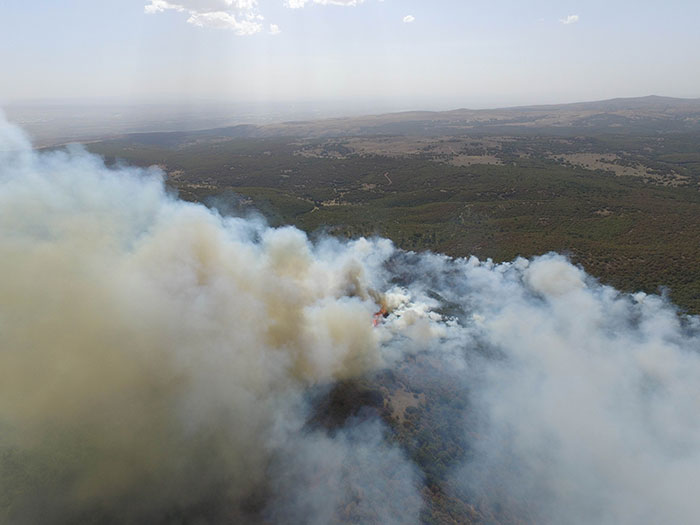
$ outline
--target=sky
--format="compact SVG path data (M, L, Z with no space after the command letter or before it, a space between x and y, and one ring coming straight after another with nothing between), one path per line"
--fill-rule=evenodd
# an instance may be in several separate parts
M0 105L34 100L81 101L117 100L131 102L205 100L240 102L382 102L405 105L407 109L483 108L525 104L569 102L651 94L700 98L700 4L697 0L643 1L613 0L495 0L478 2L470 0L67 0L0 0L0 62L3 72L0 82Z

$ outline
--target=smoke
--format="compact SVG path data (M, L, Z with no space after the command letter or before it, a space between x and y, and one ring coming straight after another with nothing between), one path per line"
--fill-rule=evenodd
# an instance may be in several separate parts
M312 386L359 375L384 365L378 333L371 325L376 306L369 291L375 269L392 251L388 241L359 241L343 245L331 240L312 245L303 233L291 228L270 229L258 222L223 217L200 206L186 204L167 194L158 172L124 168L108 170L100 159L79 148L35 154L18 130L4 123L0 128L0 296L0 514L6 523L120 522L227 521L264 515L255 499L271 489L285 493L279 481L297 476L284 468L300 468L286 456L311 455L310 443L320 443L312 461L329 476L340 468L358 484L367 473L376 485L376 467L386 455L401 464L401 453L380 440L359 443L341 436L335 439L303 429L308 408L288 403ZM410 463L399 484L417 503L404 508L409 513L420 507ZM356 468L338 458L365 457ZM335 509L344 501L345 492L337 492Z
M273 482L274 501L269 516L271 522L285 524L305 523L319 525L338 522L407 524L417 523L422 504L415 492L417 477L414 467L407 462L399 449L386 446L381 426L375 422L366 422L351 426L332 438L324 433L317 432L307 435L296 434L296 439L286 445L286 453Z
M228 217L169 195L157 170L107 166L78 146L39 154L18 129L0 119L0 521L8 523L416 523L436 505L427 492L465 502L480 521L507 523L691 523L700 512L693 490L700 480L700 321L681 315L661 297L623 294L600 284L557 254L502 264L399 251L386 239L343 241L327 238L314 243L296 228L269 228L260 220ZM362 407L346 406L345 399L358 400L350 385L364 385Z
M472 461L462 467L453 480L457 487L538 523L607 524L662 523L691 523L700 515L700 505L691 490L700 479L700 425L696 416L700 407L700 325L697 318L683 318L660 298L641 294L626 296L595 282L560 256L549 255L530 262L522 260L494 267L477 265L466 271L473 288L466 294L480 304L472 314L474 342L500 355L474 367L483 374L473 398L482 416ZM488 305L478 299L490 296Z

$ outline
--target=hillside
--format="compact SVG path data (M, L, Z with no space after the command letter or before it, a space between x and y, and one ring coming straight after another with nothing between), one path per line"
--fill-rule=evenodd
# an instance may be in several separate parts
M36 144L45 147L75 141L83 142L127 136L131 134L149 134L149 140L158 140L157 132L181 132L190 136L217 136L258 138L283 136L314 137L392 135L434 136L438 135L487 134L522 135L545 134L562 135L600 133L649 134L696 131L700 129L700 100L650 96L638 98L621 98L603 101L555 105L543 105L480 110L458 109L447 111L414 111L338 118L308 119L311 111L275 108L276 113L257 107L247 108L243 105L208 103L202 106L182 107L173 104L83 106L12 106L5 108L9 118L21 125L32 135ZM297 114L306 118L280 122L280 115L291 115L294 119Z
M145 166L157 164L165 171L168 183L186 199L208 203L226 213L262 212L273 224L294 224L309 232L323 231L348 237L374 235L388 236L400 247L413 250L435 250L455 256L475 256L501 261L553 251L566 253L596 277L625 290L655 292L666 286L677 303L693 312L700 312L700 258L697 240L700 236L700 132L645 135L591 133L586 136L539 135L541 128L533 135L352 136L329 138L279 137L248 138L240 136L260 129L247 127L205 132L140 134L89 145L90 149L111 159Z
M637 98L622 98L603 101L555 105L531 106L481 110L459 109L441 112L416 111L359 117L300 122L288 122L263 126L234 127L220 132L239 134L250 137L283 136L302 136L307 137L372 135L376 134L441 135L492 133L499 134L579 134L604 132L627 133L669 132L690 131L700 129L700 99L683 99L653 96Z

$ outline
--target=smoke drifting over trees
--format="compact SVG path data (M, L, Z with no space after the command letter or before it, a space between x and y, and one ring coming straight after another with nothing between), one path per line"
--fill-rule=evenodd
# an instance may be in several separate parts
M450 463L441 491L477 503L483 519L506 522L510 515L531 523L690 523L700 514L700 504L692 492L700 479L700 321L678 315L661 297L627 296L601 285L557 254L502 264L402 252L383 239L344 241L327 238L314 242L295 228L271 229L258 219L225 217L167 194L159 171L109 167L79 147L37 154L19 129L1 120L0 131L0 521L11 523L227 523L238 520L266 523L416 523L421 520L426 472L392 437L394 431L378 410L359 411L331 426L317 423L318 399L335 384L401 368L410 372L416 385L456 385L466 398L446 423L468 438L470 453ZM373 316L382 305L389 315L373 327Z

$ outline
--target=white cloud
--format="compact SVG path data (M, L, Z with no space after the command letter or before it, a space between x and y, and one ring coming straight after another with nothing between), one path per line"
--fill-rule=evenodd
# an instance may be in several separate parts
M144 8L145 12L149 14L153 14L164 11L168 9L174 9L180 11L184 9L180 6L173 5L164 0L151 0L151 3Z
M199 27L211 27L223 29L230 29L240 35L248 35L257 33L261 31L262 26L259 22L260 18L254 17L250 19L239 20L232 14L228 12L216 11L217 12L199 13L191 13L187 22Z
M333 5L350 7L354 7L364 2L364 0L285 0L285 6L289 8L295 9L304 7L308 4L329 5Z
M408 15L403 18L403 22L406 23L411 23L415 21L415 17L412 15Z
M239 35L249 35L261 32L264 28L262 23L264 19L258 7L258 0L148 0L148 4L143 8L146 14L156 14L170 10L190 14L186 22L199 27L209 27L232 30ZM354 7L362 4L366 0L284 0L284 6L293 9L299 9L312 4L327 6L328 5ZM275 35L281 32L278 24L270 24L268 34Z
M579 15L569 15L565 18L560 20L561 23L567 25L575 23L579 21Z
M144 9L147 14L154 14L170 10L178 12L186 12L190 15L186 22L199 27L209 27L232 30L238 35L250 35L262 31L263 27L261 22L264 18L259 12L257 6L257 0L178 0L174 1L164 0L152 0Z

